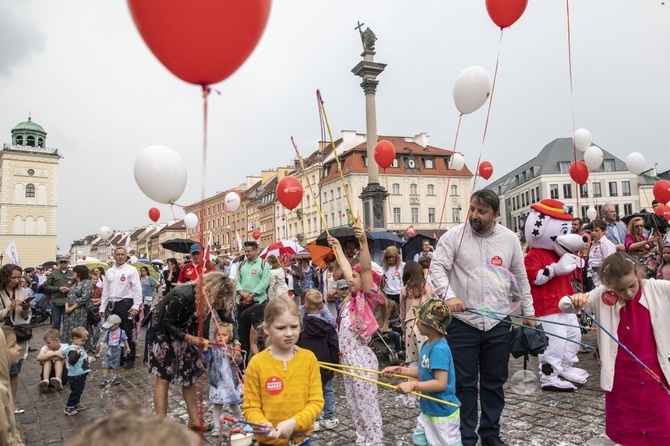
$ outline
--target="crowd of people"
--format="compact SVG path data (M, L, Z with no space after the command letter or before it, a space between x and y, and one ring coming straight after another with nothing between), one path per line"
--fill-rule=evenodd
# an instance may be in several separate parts
M499 198L489 189L472 193L468 221L445 233L435 244L427 240L413 259L403 262L398 246L387 247L379 264L373 262L364 229L355 226L353 239L327 238L333 252L324 258L325 267L317 268L305 257L284 266L273 254L262 260L257 242L245 241L243 254L236 258L203 259L200 244L191 245L188 263L168 258L158 280L152 277L148 266L138 269L129 263L129 254L122 246L114 250L114 265L107 269L76 265L71 269L67 258L58 258L58 267L43 277L26 275L19 265L4 265L0 270L0 321L5 323L0 344L0 399L14 409L0 430L0 440L21 445L13 416L23 413L17 394L19 374L30 347L31 302L41 293L50 297L52 327L44 336L44 344L36 355L43 371L36 385L41 392L59 392L70 386L64 414L72 417L84 408L80 401L93 360L102 361L102 387L120 385L119 368L134 368L139 359L156 378L153 396L154 411L162 418L168 415L168 390L171 384L180 387L188 413L187 428L217 436L228 434L221 418L228 411L235 423L254 422L258 445L308 444L311 432L338 427L333 381L337 371L349 371L343 376L348 412L356 431L356 445L384 445L382 417L378 402L377 374L401 379L395 390L404 395L404 407L421 409L413 434L414 444L502 446L500 419L504 409L512 324L537 329L537 316L586 311L618 338L609 338L603 329L598 334L608 437L623 445L661 444L670 441L666 428L670 423L668 317L670 313L670 242L640 217L631 218L626 225L617 220L614 205L603 204L601 216L585 225L580 218L572 219L572 232L584 238L583 248L570 254L580 259L577 267L560 274L558 263L550 265L546 276L566 275L571 289L547 312L537 300L543 273L529 268L527 251L514 232L499 224ZM473 271L490 264L506 270L514 276L520 290L520 325L511 314L495 318L477 312L467 286ZM371 345L374 335L389 332L403 362L380 369L379 359ZM207 372L213 424L205 422L198 403L196 381ZM561 373L572 385L544 390L572 390L586 381L586 377ZM541 374L552 364L549 352L540 360ZM556 349L556 331L548 329L551 348ZM137 352L137 340L145 335L145 352ZM549 210L563 220L573 218L561 211ZM505 292L488 283L491 293ZM637 355L629 357L622 344ZM544 326L555 320L547 315ZM649 369L657 379L649 380Z

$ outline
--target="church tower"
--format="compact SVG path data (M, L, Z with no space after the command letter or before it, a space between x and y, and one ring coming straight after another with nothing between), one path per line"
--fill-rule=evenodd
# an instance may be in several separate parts
M19 258L20 266L24 268L37 266L47 261L55 260L56 252L58 197L58 167L61 156L56 148L48 148L46 144L46 133L43 127L29 119L20 123L11 130L11 144L4 144L0 153L0 254L3 264L11 262L10 254L5 252L5 248L15 245L15 252Z

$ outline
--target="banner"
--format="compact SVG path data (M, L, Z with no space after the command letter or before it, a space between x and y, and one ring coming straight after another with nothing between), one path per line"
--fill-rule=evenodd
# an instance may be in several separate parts
M238 248L238 255L239 253L239 252L243 251L243 244L240 236L238 231L236 231L236 237Z
M12 240L7 246L4 252L9 257L8 262L16 265L20 265L20 262L17 248L14 240Z

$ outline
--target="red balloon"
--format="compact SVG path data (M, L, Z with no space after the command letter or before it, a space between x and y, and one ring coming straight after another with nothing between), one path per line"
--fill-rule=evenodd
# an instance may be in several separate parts
M256 240L258 240L259 239L261 235L261 231L259 229L255 229L252 233L253 238Z
M278 182L276 189L276 194L278 199L283 206L289 209L295 209L300 203L303 196L303 188L299 180L292 176L287 176Z
M85 261L87 257L86 255L82 255L81 259Z
M392 143L386 140L381 140L375 145L374 152L374 158L377 163L381 168L386 169L392 165L395 159L395 149Z
M516 22L524 12L527 6L528 0L486 0L486 8L490 17L495 24L501 28L507 28Z
M149 217L153 222L157 222L160 218L160 211L155 207L151 207L148 213Z
M255 48L265 28L269 16L271 0L200 0L194 1L172 0L128 0L128 6L138 31L149 48L162 64L176 76L189 83L205 86L224 80L237 70Z
M664 204L670 202L670 182L666 180L660 180L655 183L653 190L653 194L656 199L660 202Z
M492 164L488 161L483 161L479 164L478 171L480 175L480 176L487 180L492 176L493 172L493 168Z
M660 204L654 209L655 214L661 216L667 220L670 221L670 206L669 206L665 204Z
M589 174L587 165L581 161L576 161L572 163L569 169L570 176L577 184L582 185L586 184Z

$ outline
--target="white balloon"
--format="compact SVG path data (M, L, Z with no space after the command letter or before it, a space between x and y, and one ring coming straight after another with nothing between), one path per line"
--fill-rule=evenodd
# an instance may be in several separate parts
M98 234L102 240L107 240L113 235L113 231L108 227L107 226L103 226L99 228L98 233Z
M488 73L482 68L478 66L472 66L465 69L457 76L453 89L453 96L455 105L458 111L463 114L468 114L473 112L480 108L487 100L491 93L491 79Z
M228 211L232 212L236 212L240 206L241 200L239 193L234 191L230 191L232 192L227 193L224 200L225 206Z
M462 170L465 165L465 161L464 156L460 153L454 153L452 156L450 166L451 170Z
M646 160L642 154L638 152L631 152L626 159L626 165L629 171L634 174L639 175L644 171L645 167Z
M196 228L198 224L198 218L195 214L191 213L187 213L184 218L184 223L187 228L192 229Z
M590 132L586 129L580 128L575 131L574 136L574 143L576 148L581 151L584 152L591 146L592 142L592 136Z
M168 204L176 202L181 196L185 188L187 179L187 172L181 157L173 150L163 145L152 145L141 151L136 158L134 166L134 176L139 187L146 196L159 203Z
M595 208L593 207L589 207L587 210L586 215L589 219L590 220L594 220L597 216L597 212Z
M584 160L585 164L590 168L588 169L594 170L598 169L601 165L603 161L603 152L599 147L595 146L590 146L584 153Z

